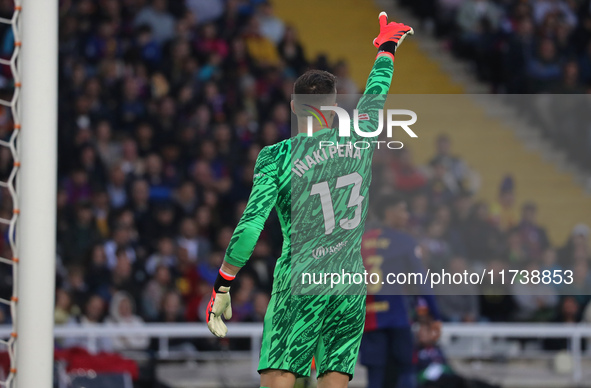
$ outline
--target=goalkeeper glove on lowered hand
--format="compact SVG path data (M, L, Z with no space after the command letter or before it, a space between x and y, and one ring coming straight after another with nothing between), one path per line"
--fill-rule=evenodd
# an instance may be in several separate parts
M380 32L373 42L374 46L378 48L378 54L382 52L387 52L394 56L396 50L407 36L408 35L413 35L414 31L411 27L400 23L393 22L387 23L387 16L386 12L381 12L379 15Z
M231 319L232 315L231 304L231 300L229 292L232 283L235 277L225 273L220 269L219 273L214 285L211 298L207 306L206 317L207 326L212 333L218 337L222 338L226 336L227 332L227 328L222 319L222 314L226 320Z

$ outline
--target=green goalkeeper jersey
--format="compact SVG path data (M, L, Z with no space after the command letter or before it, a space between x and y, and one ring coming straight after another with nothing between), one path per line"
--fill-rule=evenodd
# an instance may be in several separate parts
M346 143L362 140L369 143L376 138L360 137L352 127L350 138L339 137L338 129L324 128L309 136L304 133L262 149L255 165L252 191L244 212L227 249L225 259L229 264L242 267L250 257L270 211L275 207L281 224L283 240L282 253L277 262L274 274L273 294L299 284L301 274L307 273L319 275L324 273L363 272L360 247L366 217L369 187L371 180L371 167L374 148L353 147ZM393 75L393 61L390 56L382 55L377 58L368 79L366 89L357 106L359 117L359 129L364 132L374 132L378 126L379 114L384 105ZM297 293L318 292L299 287Z

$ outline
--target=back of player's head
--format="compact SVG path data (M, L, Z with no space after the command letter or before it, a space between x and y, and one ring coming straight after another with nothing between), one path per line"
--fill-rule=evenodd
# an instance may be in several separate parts
M322 106L334 105L336 101L336 89L337 77L329 72L321 70L309 70L302 75L295 81L293 90L294 96L294 109L297 116L306 116L309 115L304 105L312 105L318 109Z
M336 94L336 86L337 78L329 72L322 70L309 70L299 77L294 84L294 94L326 94L324 95Z

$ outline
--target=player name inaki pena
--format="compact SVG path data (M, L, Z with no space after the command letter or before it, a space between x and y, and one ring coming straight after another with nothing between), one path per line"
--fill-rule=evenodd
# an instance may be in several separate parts
M327 148L322 148L319 150L312 152L312 156L307 154L304 159L297 159L293 161L293 165L292 172L301 178L311 167L320 164L328 160L336 157L343 158L353 158L361 160L361 149L355 149L352 147L330 146Z

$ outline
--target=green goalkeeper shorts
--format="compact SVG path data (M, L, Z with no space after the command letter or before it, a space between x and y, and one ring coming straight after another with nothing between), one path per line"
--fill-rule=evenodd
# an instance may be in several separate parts
M298 377L306 377L310 375L312 360L314 356L318 376L331 371L345 373L352 379L357 359L365 322L365 295L292 295L288 289L272 295L265 317L259 365L258 369L259 373L269 369L290 371Z

